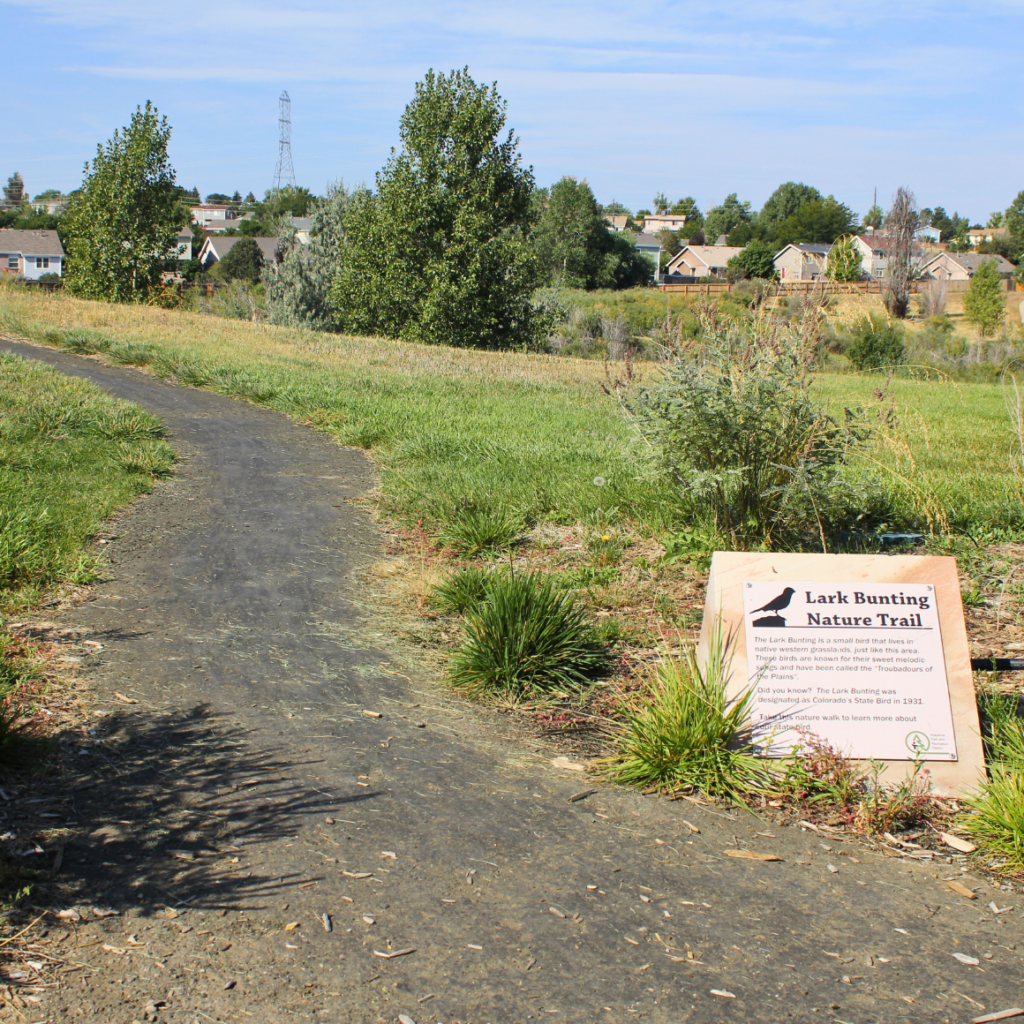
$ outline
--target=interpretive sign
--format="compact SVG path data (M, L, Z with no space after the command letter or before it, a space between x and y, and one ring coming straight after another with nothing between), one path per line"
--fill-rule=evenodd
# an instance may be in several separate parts
M978 783L985 766L955 559L940 556L763 554L716 551L712 561L699 654L703 661L714 626L719 622L730 646L730 696L753 687L752 723L764 756L780 757L815 736L852 758L884 761L883 779L905 775L911 763L924 762L935 793L958 793Z
M957 756L934 586L929 584L833 583L746 581L743 586L749 681L755 693L751 717L755 725L767 723L770 753L786 753L808 733L827 734L830 743L855 758L893 760L955 760Z

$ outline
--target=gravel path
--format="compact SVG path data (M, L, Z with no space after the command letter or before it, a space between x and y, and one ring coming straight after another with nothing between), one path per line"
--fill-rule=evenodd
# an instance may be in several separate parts
M95 598L55 618L104 646L80 665L98 735L64 789L48 796L56 820L76 821L80 836L66 848L60 875L82 892L81 921L53 919L44 941L82 966L59 974L21 1019L35 1021L321 1021L507 1024L546 1020L572 1022L962 1021L1024 1002L1022 902L949 864L890 857L825 833L769 825L752 816L595 786L550 762L558 753L485 712L452 699L427 679L404 676L386 650L366 647L367 610L357 573L379 553L370 518L348 501L373 486L368 458L274 412L47 349L5 342L2 347L90 379L162 417L182 458L175 475L109 526L111 580L96 587ZM957 895L945 883L952 875L979 892L974 902ZM781 862L730 857L740 849L779 855ZM100 919L85 904L118 912Z

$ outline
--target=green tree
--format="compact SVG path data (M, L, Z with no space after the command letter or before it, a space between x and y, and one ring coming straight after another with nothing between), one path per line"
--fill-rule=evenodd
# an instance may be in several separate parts
M707 213L703 227L705 237L713 244L721 234L728 235L741 224L752 221L751 206L749 202L740 202L736 193L732 193L727 196L721 205L713 207Z
M330 295L342 330L385 335L438 344L506 348L536 343L540 326L531 298L539 273L530 235L533 173L520 165L517 140L512 130L502 137L507 109L496 88L477 84L465 69L447 74L427 73L399 122L401 146L378 175L375 199L361 206L350 218L345 256Z
M848 235L837 240L833 245L829 253L826 268L826 275L829 281L840 282L857 281L863 277L862 256L855 244L852 236Z
M704 217L694 197L686 197L679 200L671 207L670 214L674 216L686 216L685 233L689 235L702 229L704 225Z
M729 260L727 266L731 277L736 278L744 277L754 279L773 280L777 278L777 272L774 265L775 248L755 238L745 246L742 251Z
M1005 314L1005 297L997 263L992 259L985 259L980 265L971 278L969 289L964 296L964 316L967 321L974 324L982 338L990 337L1002 325Z
M173 171L168 158L167 145L172 129L148 100L144 108L138 107L129 126L115 133L105 146L99 145L92 164L86 164L83 185L73 196L60 222L68 261L64 287L83 297L113 301L136 301L146 289L156 286L166 265L177 258L177 233L182 221Z
M612 202L604 206L602 211L605 216L625 216L631 219L632 215L630 210L622 204L613 200Z
M231 198L231 203L236 206L242 204L242 197L238 189L233 194Z
M266 262L259 245L253 237L241 237L231 248L220 262L221 273L225 281L240 279L255 284L260 280L266 266Z
M317 199L308 188L300 186L288 186L281 189L271 189L266 191L264 201L256 205L256 214L259 219L267 220L287 214L301 217L305 217Z
M798 211L804 204L822 201L823 197L817 189L802 183L788 182L779 186L766 201L758 215L758 225L766 238L774 238L779 226Z
M996 211L991 213L986 223L986 227L991 228L997 228L1002 227L1005 215L1003 211Z
M538 258L545 274L570 287L592 288L603 267L604 254L608 249L609 232L605 224L603 212L596 200L588 183L566 176L552 186L543 204L536 230Z
M794 242L807 243L831 243L840 237L856 230L855 217L850 209L832 199L811 201L802 205L791 215L777 225L773 236L775 244L780 248Z
M863 226L877 229L881 227L884 219L884 212L878 204L874 204L865 215L863 219Z
M666 195L662 191L654 197L653 204L656 214L663 215L668 213L670 204Z
M26 197L25 193L24 182L20 173L16 171L8 179L7 184L4 188L4 192L5 202L11 205L19 205L24 202Z
M1020 191L1005 213L1003 225L1008 228L1010 236L1018 251L1024 250L1024 191Z
M212 193L207 195L205 199L206 203L221 205L230 205L231 201L231 197L223 193Z

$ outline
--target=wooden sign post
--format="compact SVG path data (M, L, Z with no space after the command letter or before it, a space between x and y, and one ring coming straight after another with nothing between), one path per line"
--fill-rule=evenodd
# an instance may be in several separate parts
M730 696L753 686L752 723L764 757L783 757L812 733L853 759L885 761L884 781L899 781L918 759L924 763L936 795L956 795L978 784L984 776L984 756L955 559L942 556L769 554L718 551L713 555L698 655L703 664L716 618L731 646Z

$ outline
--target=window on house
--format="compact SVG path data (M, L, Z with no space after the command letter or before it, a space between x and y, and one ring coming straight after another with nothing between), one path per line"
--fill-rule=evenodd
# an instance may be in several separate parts
M49 269L49 257L36 257L36 269Z
M9 270L17 270L19 266L19 257L15 254L10 254L7 258L7 265Z

